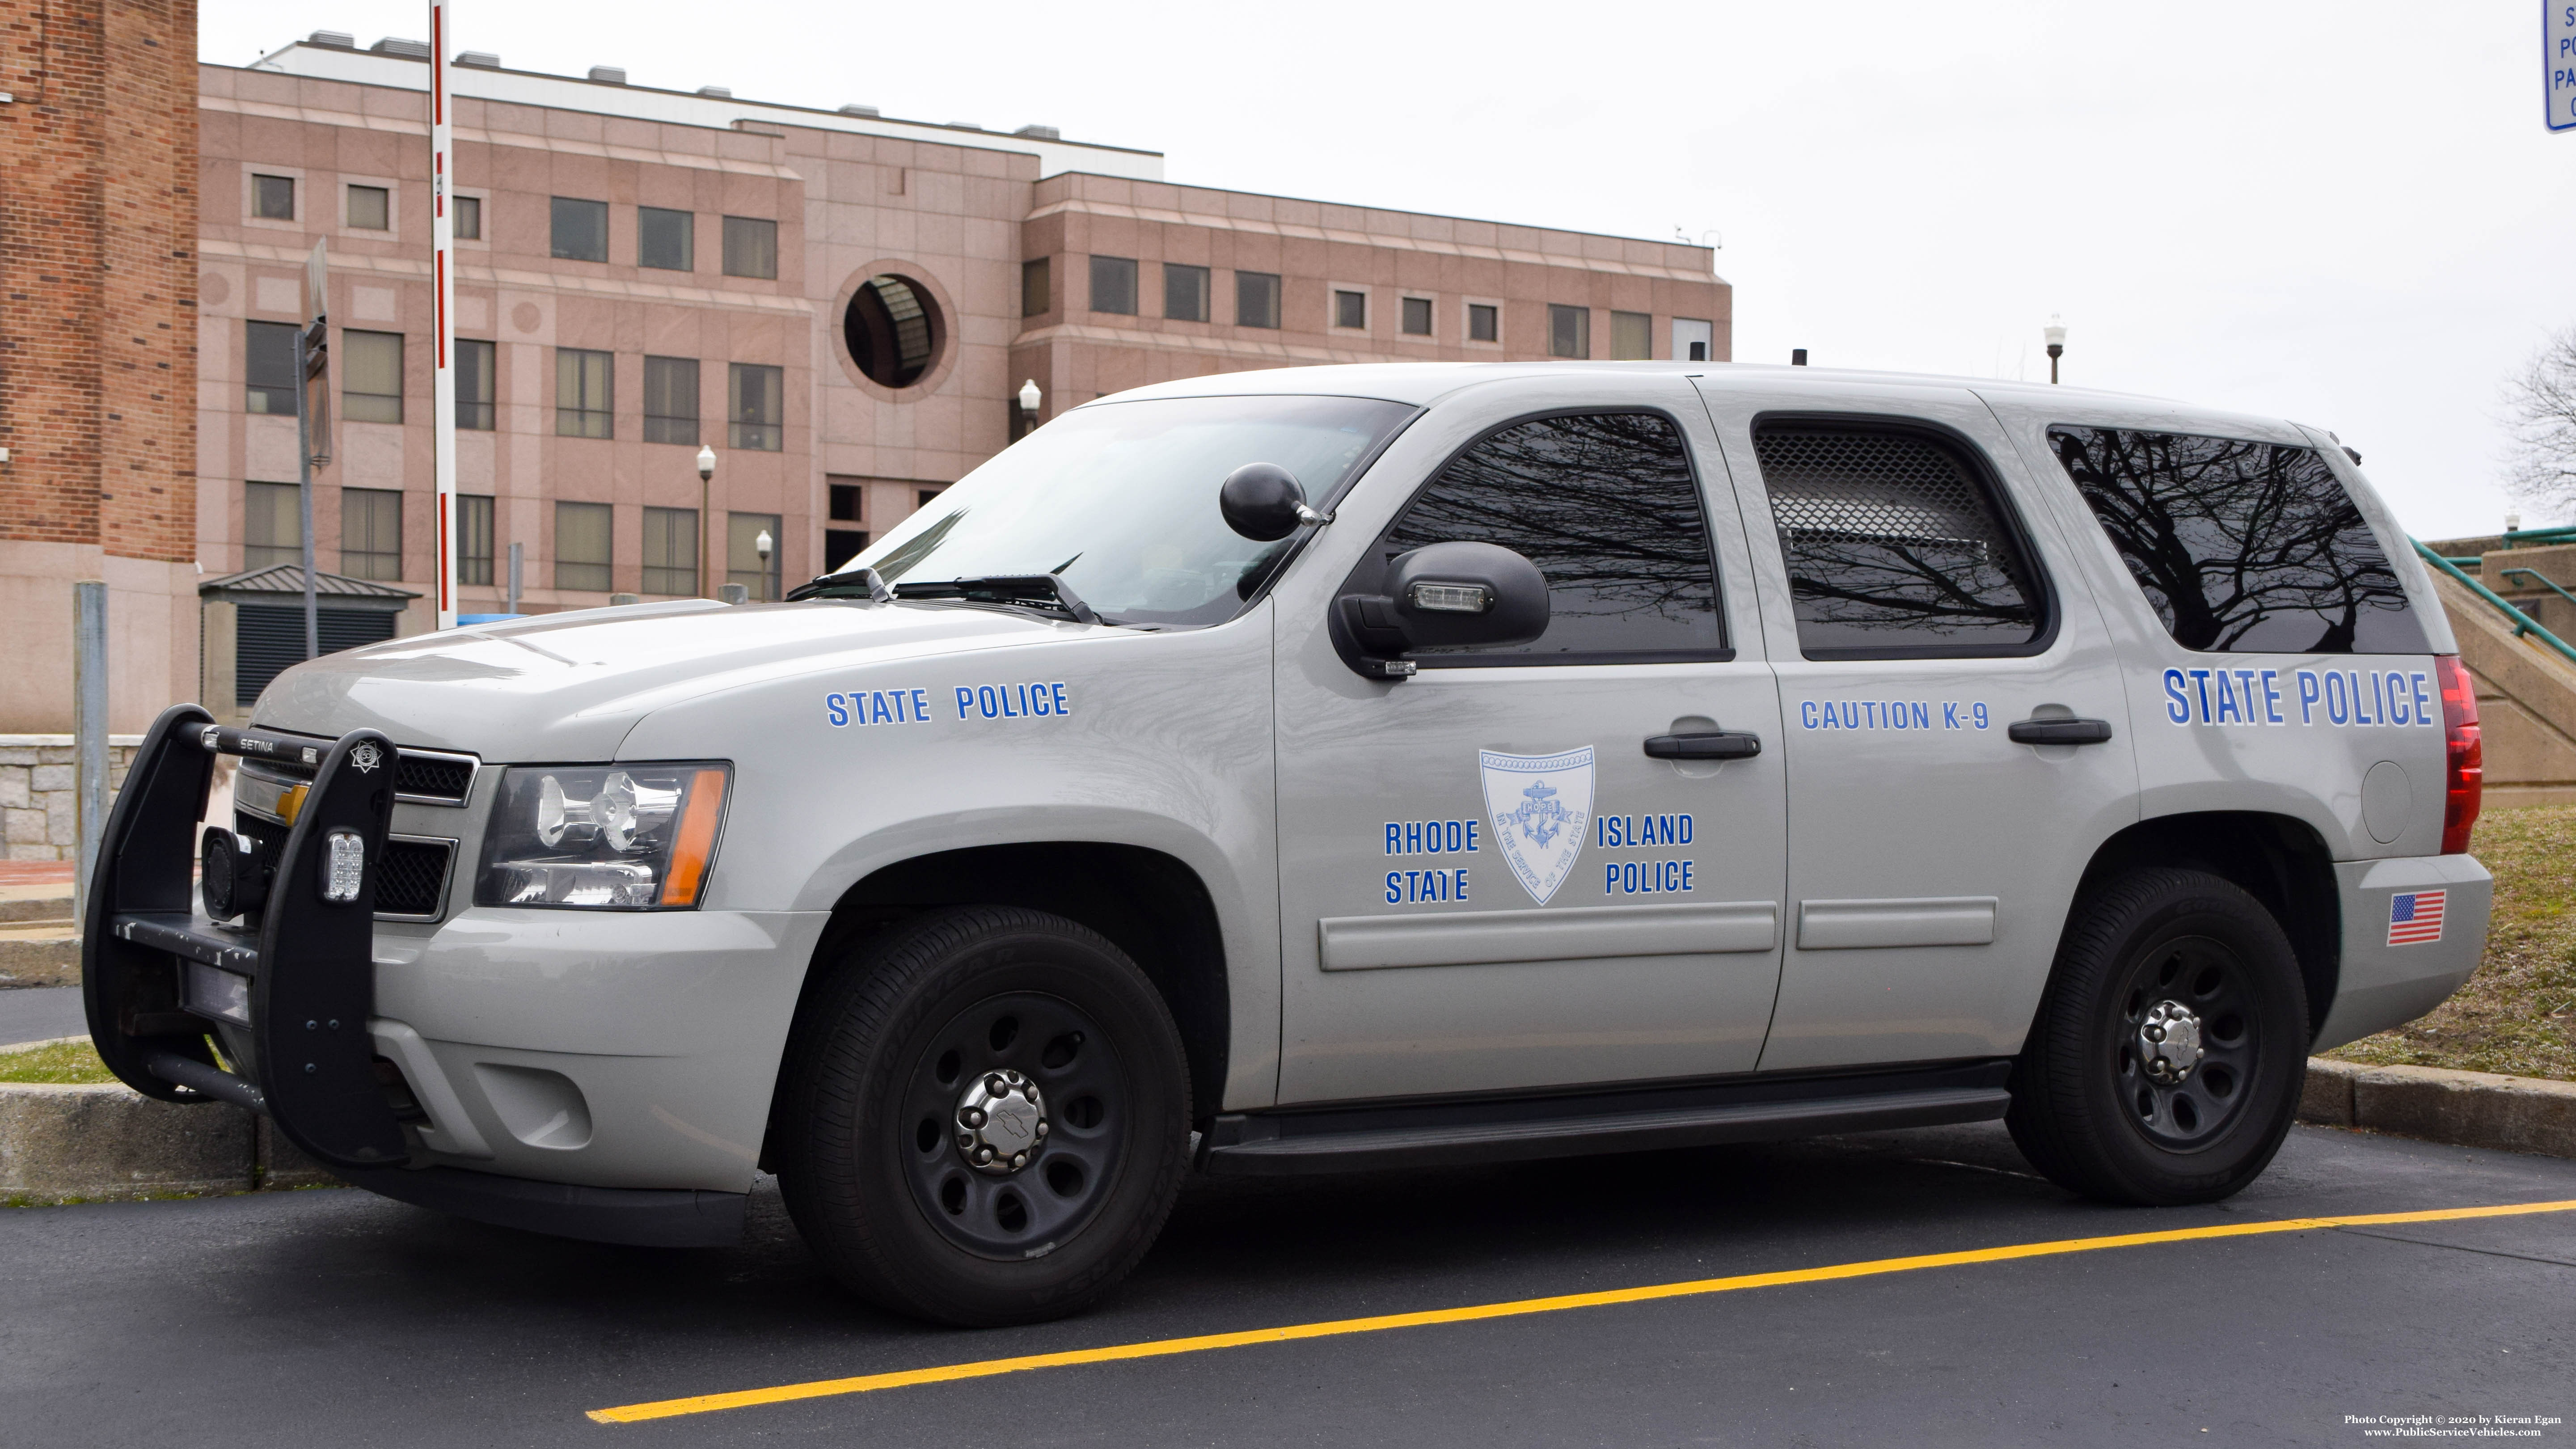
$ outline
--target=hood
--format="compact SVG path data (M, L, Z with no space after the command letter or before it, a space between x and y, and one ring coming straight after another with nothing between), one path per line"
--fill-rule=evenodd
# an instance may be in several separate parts
M260 696L252 720L263 726L331 737L363 726L381 730L398 744L469 751L495 762L610 760L633 725L655 707L777 678L969 650L1024 645L1101 633L1108 627L1054 622L1012 610L939 603L874 604L842 601L733 606L702 600L570 612L414 636L325 656L285 670Z

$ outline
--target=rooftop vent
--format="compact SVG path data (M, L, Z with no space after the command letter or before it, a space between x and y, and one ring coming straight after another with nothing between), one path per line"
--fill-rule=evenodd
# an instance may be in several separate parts
M1029 124L1016 129L1012 134L1036 139L1061 140L1061 132L1059 128L1047 125Z
M881 113L877 106L851 103L842 105L838 109L839 113L848 115L868 117L878 117Z
M454 63L458 65L497 69L501 67L501 58L495 53L471 51L463 51L456 56Z
M952 121L945 124L948 128L982 132L984 128L980 123L961 121Z
M426 42L389 37L381 39L368 49L373 53L427 61L431 56L431 49Z
M709 97L729 99L733 97L733 92L729 87L710 85L699 87L696 94Z
M594 66L588 70L588 79L594 82L622 85L627 84L627 73L624 68L609 66Z
M348 49L354 49L354 38L352 34L323 30L317 30L308 37L308 44Z

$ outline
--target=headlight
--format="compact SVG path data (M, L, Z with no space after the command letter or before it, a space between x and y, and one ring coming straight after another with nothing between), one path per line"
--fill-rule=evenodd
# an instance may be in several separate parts
M513 766L506 771L486 833L476 904L638 909L695 907L700 897L724 812L730 771L722 763L656 763L591 766Z

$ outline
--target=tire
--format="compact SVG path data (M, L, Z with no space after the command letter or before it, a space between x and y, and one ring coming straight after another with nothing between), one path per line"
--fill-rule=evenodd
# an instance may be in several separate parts
M1134 963L1109 940L1067 919L1019 908L973 907L932 912L864 942L835 965L801 1010L782 1075L778 1170L785 1203L803 1238L839 1282L884 1308L941 1323L981 1327L1041 1321L1081 1311L1118 1283L1150 1249L1170 1210L1185 1167L1191 1114L1185 1055L1166 1003Z
M2007 1125L2026 1158L2050 1179L2077 1193L2122 1204L2165 1205L2216 1201L2239 1191L2265 1170L2296 1116L2310 1034L2304 985L2286 935L2268 911L2242 889L2214 874L2158 867L2122 875L2078 903L2025 1049L2015 1065ZM2185 1038L2195 1033L2205 1054L2192 1061Z

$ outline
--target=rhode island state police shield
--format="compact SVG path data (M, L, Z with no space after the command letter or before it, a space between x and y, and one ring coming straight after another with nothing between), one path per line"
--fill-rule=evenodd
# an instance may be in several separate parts
M1521 756L1489 751L1480 752L1482 783L1494 840L1518 880L1538 904L1545 904L1570 874L1584 844L1592 815L1594 752L1589 746L1548 756Z

